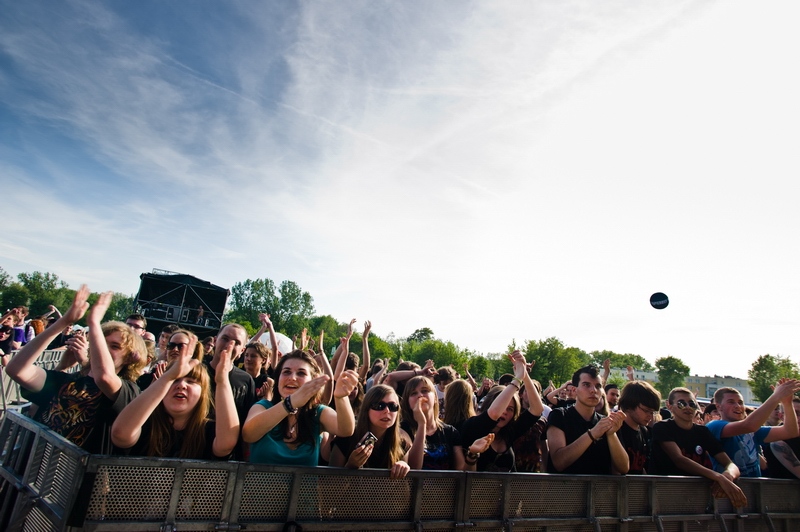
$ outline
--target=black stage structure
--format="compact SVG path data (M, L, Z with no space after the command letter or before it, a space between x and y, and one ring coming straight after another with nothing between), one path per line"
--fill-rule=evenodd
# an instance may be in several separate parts
M220 327L227 300L230 294L229 290L190 275L163 270L155 269L150 273L142 273L140 287L134 301L134 309L146 317L148 331L153 332L157 337L163 327L169 324L175 324L193 331L201 338L216 333Z

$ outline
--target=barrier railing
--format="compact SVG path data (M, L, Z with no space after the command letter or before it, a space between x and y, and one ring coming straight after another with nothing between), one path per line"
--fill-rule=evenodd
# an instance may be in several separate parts
M26 401L21 397L20 386L14 381L5 373L4 368L0 367L0 406L2 410L0 414L11 406L16 406ZM45 369L55 369L58 365L65 350L45 350L37 359L34 364ZM80 367L76 366L67 371L70 372L78 371Z
M787 532L800 530L800 481L764 479L740 479L739 483L749 499L747 508L734 510L727 499L711 499L709 482L700 478L644 476L570 476L539 474L496 474L437 471L413 471L404 479L388 479L388 471L277 467L234 462L211 462L90 455L54 433L14 411L9 411L0 429L2 448L0 474L0 530L81 530L90 531L145 530L246 530L259 531L306 530L483 530L669 532L701 530Z

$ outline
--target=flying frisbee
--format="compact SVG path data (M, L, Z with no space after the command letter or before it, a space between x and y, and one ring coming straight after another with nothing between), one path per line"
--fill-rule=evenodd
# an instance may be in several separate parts
M650 303L653 308L661 310L668 306L669 302L667 295L660 292L658 292L651 295L650 299Z

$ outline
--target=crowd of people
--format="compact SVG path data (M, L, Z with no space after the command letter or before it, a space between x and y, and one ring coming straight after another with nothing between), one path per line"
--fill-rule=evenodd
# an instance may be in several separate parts
M623 386L608 382L611 365L581 367L560 388L550 382L546 390L529 376L533 363L517 350L508 355L514 372L478 383L465 365L463 377L453 368L402 362L392 371L387 360L371 361L368 340L372 323L364 323L362 358L349 351L355 319L330 360L324 353L324 334L317 340L303 334L291 352L279 353L275 331L268 314L260 314L262 327L251 339L242 325L227 323L214 335L201 340L191 331L168 324L155 339L142 315L133 313L124 322L103 320L113 295L106 292L89 308L89 288L82 286L63 316L54 308L29 329L24 307L5 313L0 324L0 354L6 373L20 385L24 397L31 402L32 417L91 453L212 460L244 460L262 464L384 469L400 479L413 469L618 475L647 474L701 476L711 480L713 495L729 498L736 507L746 506L746 497L735 481L740 477L800 478L800 380L785 378L776 383L772 394L760 407L748 410L735 388L718 388L710 405L701 411L693 392L683 387L672 389L665 401L651 384L633 379L633 368L628 367L628 380ZM44 350L64 349L58 368L48 371L34 364ZM87 329L76 331L73 326L86 315ZM259 341L263 334L269 335L271 348Z

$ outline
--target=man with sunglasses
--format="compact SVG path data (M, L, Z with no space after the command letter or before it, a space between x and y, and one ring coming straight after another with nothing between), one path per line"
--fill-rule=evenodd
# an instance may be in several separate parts
M630 464L628 474L646 474L645 470L650 454L652 443L652 437L649 425L661 405L661 395L653 386L644 381L632 381L625 384L618 401L619 408L626 416L624 421L617 434L628 455Z
M671 390L668 399L668 407L672 415L671 419L657 423L653 426L652 473L660 475L689 475L702 476L715 482L712 488L712 494L729 498L735 508L746 506L746 497L742 491L734 482L740 475L739 469L726 454L722 445L711 433L707 427L694 423L695 412L699 409L693 394L688 388L679 387ZM722 466L722 471L718 472L713 469L711 456Z
M737 466L744 477L762 477L759 456L759 450L762 444L785 440L797 437L800 433L792 404L792 398L795 392L800 391L800 381L793 379L781 379L774 388L774 392L765 402L749 415L746 414L743 398L739 391L730 387L719 388L713 396L721 419L710 422L707 427L723 445L726 452ZM785 424L777 427L764 426L775 408L782 403L786 414ZM720 471L720 465L714 461L715 470Z

